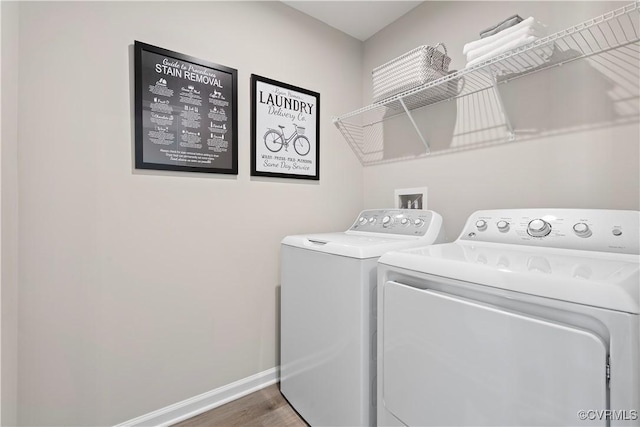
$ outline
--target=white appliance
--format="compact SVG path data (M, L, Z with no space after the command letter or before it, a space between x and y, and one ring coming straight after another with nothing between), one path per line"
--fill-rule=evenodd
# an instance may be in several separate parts
M352 426L375 425L375 365L376 346L375 342L376 272L378 258L387 251L426 245L442 241L444 237L441 215L431 211L394 209L390 210L367 210L362 212L348 231L335 233L289 236L281 242L281 392L302 417L312 426Z
M639 425L640 397L640 306L639 242L640 236L640 211L544 209L486 210L471 214L459 238L452 243L388 253L379 259L378 354L378 425L475 425L521 426L526 425Z

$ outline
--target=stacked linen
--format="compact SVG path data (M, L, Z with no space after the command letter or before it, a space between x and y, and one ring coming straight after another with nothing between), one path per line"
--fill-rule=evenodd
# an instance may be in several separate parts
M480 32L480 37L483 38L493 35L505 29L515 25L519 23L523 20L519 15L515 14L496 24Z
M491 58L499 54L532 42L547 35L547 31L546 26L537 21L533 17L529 17L521 22L505 29L493 35L468 43L464 46L463 51L467 58L467 67L471 66ZM552 49L548 47L537 53L540 57L539 65L543 63L552 53Z

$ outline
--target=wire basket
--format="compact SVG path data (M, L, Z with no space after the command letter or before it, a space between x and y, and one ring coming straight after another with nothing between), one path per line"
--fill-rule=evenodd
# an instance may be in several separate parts
M305 133L305 127L296 126L296 128L298 135L304 135Z
M447 75L448 69L451 59L447 54L446 46L442 42L433 46L420 46L372 70L373 92L373 102L379 102L400 93ZM443 47L444 53L439 51L439 47Z

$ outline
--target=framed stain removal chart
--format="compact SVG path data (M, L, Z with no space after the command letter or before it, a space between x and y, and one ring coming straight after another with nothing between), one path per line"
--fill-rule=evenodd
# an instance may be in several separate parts
M135 55L135 168L146 169L231 174L238 174L237 109L237 70L136 41L134 45Z

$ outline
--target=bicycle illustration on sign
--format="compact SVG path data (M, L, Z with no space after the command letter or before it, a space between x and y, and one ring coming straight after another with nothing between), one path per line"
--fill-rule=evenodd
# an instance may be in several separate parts
M287 138L284 133L285 126L279 125L280 130L270 128L265 134L263 138L265 143L266 148L272 152L279 152L284 146L286 151L288 151L289 144L292 143L295 151L301 156L305 156L309 153L311 146L308 138L304 136L305 128L294 123L294 132Z

